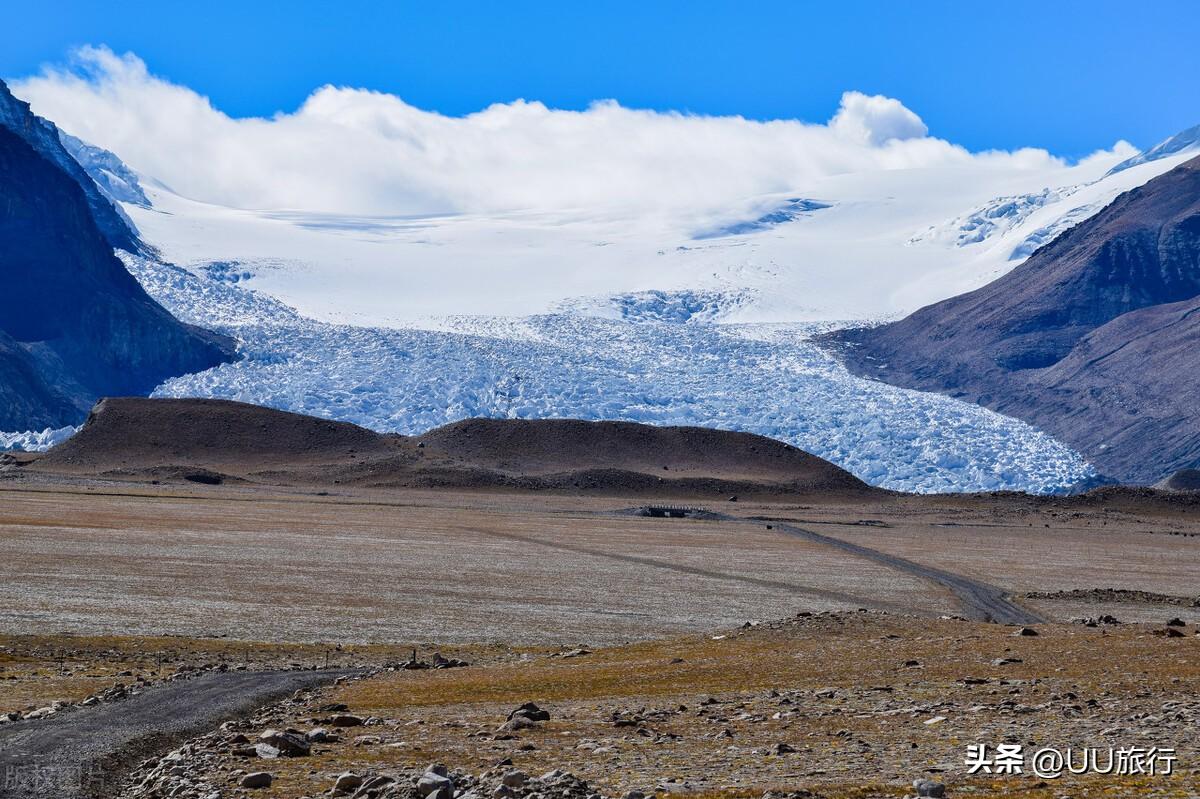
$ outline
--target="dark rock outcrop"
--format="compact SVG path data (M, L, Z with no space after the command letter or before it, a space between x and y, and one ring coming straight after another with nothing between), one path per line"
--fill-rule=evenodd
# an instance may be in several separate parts
M98 397L109 394L145 394L168 377L209 368L231 358L232 343L224 338L181 323L150 298L112 252L120 237L111 216L108 234L97 222L95 196L112 214L113 208L75 163L76 168L93 190L90 196L77 176L37 148L49 133L35 117L27 127L32 142L0 123L0 295L5 299L0 305L0 430L38 429L79 423Z
M1124 482L1150 483L1174 471L1200 462L1200 347L1200 161L1196 158L1138 188L1125 193L1094 217L1064 233L1011 272L981 289L927 307L894 324L836 334L832 339L843 342L849 367L862 375L903 386L952 394L1028 421L1079 449L1105 474Z
M83 194L91 217L110 247L136 253L146 249L138 237L134 226L121 209L111 201L64 145L61 133L53 123L32 113L28 104L14 97L4 82L0 80L0 127L6 128L29 144L35 151L74 181Z

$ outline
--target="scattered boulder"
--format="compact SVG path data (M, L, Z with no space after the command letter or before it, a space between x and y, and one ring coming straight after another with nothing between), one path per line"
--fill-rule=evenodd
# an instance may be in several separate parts
M1028 637L1034 637L1039 635L1038 631L1030 627L1022 627L1014 632L1012 636L1019 637L1023 636Z
M502 785L511 789L519 789L525 786L528 779L527 775L523 772L518 770L513 770L505 773L500 781Z
M331 726L338 727L347 727L360 726L365 722L362 718L355 715L343 713L339 713L331 718L329 722Z
M418 780L417 787L419 795L428 799L454 799L454 781L449 777L448 769L442 764L432 764Z
M257 789L270 787L273 781L273 775L268 772L253 772L242 777L238 784L244 788Z
M258 743L253 749L255 756L265 759L274 759L281 756L281 751L276 747L267 743Z
M917 792L917 797L932 797L935 799L942 799L945 795L945 785L941 783L926 779L919 778L913 781L913 787Z
M508 719L511 720L519 716L521 716L535 722L547 721L551 718L549 712L541 708L536 704L532 702L527 702L516 709L509 714Z
M526 729L535 729L540 725L536 722L523 715L518 715L512 717L499 727L498 730L504 732L514 732Z
M289 757L298 757L309 756L311 749L310 741L298 732L290 730L281 732L274 730L267 730L261 734L259 738L260 744L265 744L277 750L278 755Z
M434 654L432 668L437 669L459 668L469 666L468 662L459 659L443 657L440 652Z
M1187 625L1181 618L1175 617L1166 622L1167 627L1183 627Z
M336 778L332 791L334 796L355 793L362 785L363 781L362 777L351 772L344 772Z

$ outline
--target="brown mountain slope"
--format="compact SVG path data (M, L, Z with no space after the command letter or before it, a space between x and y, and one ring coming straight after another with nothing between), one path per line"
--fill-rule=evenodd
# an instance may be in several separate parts
M689 427L654 427L630 423L565 420L464 420L415 437L379 434L353 425L222 400L111 398L98 402L80 433L26 467L36 471L91 476L197 480L201 482L232 479L281 485L322 485L487 487L612 492L671 492L704 495L736 493L870 492L874 490L835 465L781 442L756 435Z
M833 337L844 344L849 367L857 373L898 385L948 393L1024 419L1079 449L1104 473L1123 482L1150 483L1175 470L1200 463L1200 410L1194 399L1200 366L1200 319L1195 312L1200 291L1200 159L1194 159L1140 187L1125 193L1100 213L1063 234L1010 273L976 291L926 307L899 322L877 328L843 332Z

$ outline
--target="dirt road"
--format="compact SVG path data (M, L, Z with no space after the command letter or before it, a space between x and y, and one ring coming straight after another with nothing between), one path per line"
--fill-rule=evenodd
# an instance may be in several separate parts
M1003 589L957 574L884 553L874 549L825 535L786 523L772 522L773 530L836 548L851 554L935 583L945 587L959 599L964 613L968 618L1004 624L1039 624L1045 619L1011 601ZM731 521L747 521L736 517L722 516Z
M219 672L152 688L121 702L67 712L44 719L18 722L0 726L0 797L6 799L89 799L110 795L130 766L147 757L168 750L174 743L215 727L254 708L279 699L299 689L313 687L354 672L343 671Z

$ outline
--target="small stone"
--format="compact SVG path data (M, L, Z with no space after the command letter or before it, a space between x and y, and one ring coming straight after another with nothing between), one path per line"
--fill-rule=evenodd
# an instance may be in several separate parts
M527 702L516 709L509 714L508 719L511 720L518 716L522 716L532 721L547 721L551 718L549 712L542 709L533 702Z
M287 757L301 757L308 756L311 749L310 742L303 736L297 733L289 731L280 732L275 730L267 730L260 737L260 744L266 744L278 750L279 755Z
M344 772L336 778L333 788L333 794L337 795L353 793L362 785L363 781L362 777L351 772Z
M1019 637L1023 636L1028 637L1034 637L1039 635L1038 631L1030 627L1022 627L1014 632L1012 636Z
M330 720L330 724L335 727L345 727L360 726L365 722L362 718L358 716L350 714L339 714L333 716Z
M918 797L932 797L935 799L942 799L945 795L945 786L941 783L926 779L919 778L913 781L913 786L917 793Z
M523 716L514 716L497 728L501 731L506 732L513 732L525 729L531 729L536 728L540 725L535 721Z
M516 770L506 772L503 776L501 781L502 785L512 788L517 789L524 787L528 779L524 772Z
M266 759L274 759L280 757L281 751L276 747L266 743L259 743L254 748L255 756Z
M426 799L454 799L454 782L449 778L444 765L436 764L420 777L417 786L419 794ZM446 773L439 773L433 769L439 770Z
M273 781L273 775L268 772L255 772L246 775L240 779L239 785L244 788L254 789L270 787Z

